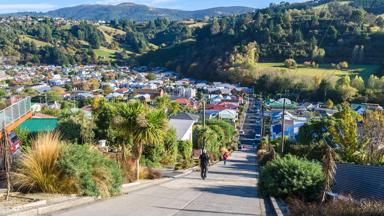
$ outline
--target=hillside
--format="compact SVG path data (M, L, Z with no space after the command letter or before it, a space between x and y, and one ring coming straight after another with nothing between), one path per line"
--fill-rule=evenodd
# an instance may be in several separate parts
M138 58L141 64L163 65L182 72L190 76L194 75L199 78L230 80L236 83L243 82L250 84L262 74L264 69L256 66L258 62L284 62L285 59L292 58L300 63L309 62L336 64L342 61L346 61L351 64L383 64L384 55L380 50L384 49L384 18L369 13L362 9L346 2L321 2L314 4L277 4L254 13L232 17L225 17L211 20L209 24L195 32L196 41L150 52ZM270 70L278 71L277 67ZM323 3L327 6L318 6Z
M247 7L233 6L235 7L220 7L201 10L191 11L178 10L174 9L157 8L131 3L123 3L116 5L110 5L94 4L82 5L71 7L62 8L44 13L32 13L24 12L10 15L33 15L57 17L62 17L68 19L74 19L79 20L81 19L99 21L99 20L108 21L115 19L127 19L137 21L142 21L153 20L160 17L165 17L172 20L195 19L201 19L208 15L209 17L216 16L220 16L245 13L254 11L255 9Z
M313 79L311 72L316 71L319 77L327 77L328 73L333 77L329 79L334 81L345 72L335 68L339 62L345 61L351 65L384 65L384 26L384 18L369 13L361 8L347 2L333 2L323 1L293 4L281 3L248 14L215 17L208 20L194 21L190 20L178 21L162 18L141 22L135 22L128 19L112 20L104 24L90 22L33 17L29 18L5 18L0 25L0 56L12 56L11 63L28 64L56 64L60 65L77 64L107 64L164 66L196 78L211 80L220 80L240 83L253 84L256 79L264 74L271 74L279 76L306 77ZM288 73L280 73L284 68L273 66L266 68L261 63L281 63L290 58L301 64L310 62L310 67L318 67L318 65L327 65L325 70L288 70ZM367 79L371 73L377 73L379 69L375 66L375 71L362 74L353 70L349 74L353 75L358 74Z

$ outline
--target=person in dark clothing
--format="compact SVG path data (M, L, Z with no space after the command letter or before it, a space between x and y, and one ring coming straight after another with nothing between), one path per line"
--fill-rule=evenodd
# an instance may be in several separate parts
M201 177L204 181L207 175L207 173L209 162L209 157L205 149L204 149L202 154L201 154L199 158L200 160L201 176Z

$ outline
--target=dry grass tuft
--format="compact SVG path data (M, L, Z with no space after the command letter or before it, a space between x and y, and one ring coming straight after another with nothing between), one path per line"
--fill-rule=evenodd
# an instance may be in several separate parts
M38 135L36 139L32 141L32 147L25 152L19 162L17 171L14 175L15 185L21 191L39 192L50 193L78 193L76 186L76 180L65 176L58 166L58 160L62 151L65 146L60 140L60 135L56 133L44 133Z

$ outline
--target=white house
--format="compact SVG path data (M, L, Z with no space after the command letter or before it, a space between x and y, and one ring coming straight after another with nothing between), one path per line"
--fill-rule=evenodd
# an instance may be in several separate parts
M187 141L191 141L192 143L193 127L193 126L195 122L194 120L176 119L170 119L169 123L170 127L174 129L176 132L177 141L178 140Z
M229 120L233 122L235 122L238 116L237 112L234 110L228 109L224 109L226 110L222 110L218 112L218 117L221 119Z

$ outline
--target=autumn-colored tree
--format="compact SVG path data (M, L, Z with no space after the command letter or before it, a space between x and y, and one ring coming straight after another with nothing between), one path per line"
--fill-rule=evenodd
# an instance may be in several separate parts
M360 91L364 90L365 89L365 85L364 81L361 76L357 76L357 75L352 79L351 84L351 86L359 90Z
M53 86L55 87L52 87L51 91L53 91L59 94L60 95L65 94L65 89L57 86Z
M87 91L91 90L90 89L90 84L86 82L83 82L82 85L82 90Z
M334 104L332 100L328 99L326 102L326 105L325 103L326 108L331 109L334 107Z
M337 84L336 89L340 94L343 101L348 101L352 99L357 93L357 89L351 86L351 81L349 76L347 75L344 76L338 80Z
M113 90L111 86L109 85L104 85L103 88L104 95L107 95L113 92Z
M98 80L96 78L92 78L88 81L91 89L95 90L100 88L100 84Z
M365 162L371 164L377 164L384 163L384 115L383 111L367 111L364 116L362 131L362 135L366 141L365 152Z
M318 89L322 80L320 76L318 75L317 74L314 78L314 85L315 89Z
M99 96L95 96L92 100L91 107L92 105L92 109L94 109L94 110L98 108L99 108L100 104L100 103L103 98Z
M329 131L332 137L334 144L338 146L338 150L340 155L341 155L342 159L348 162L359 162L360 160L358 154L362 149L362 142L358 141L357 126L357 122L362 120L362 117L352 110L348 104L344 103L341 110L337 113L334 116L330 122Z

